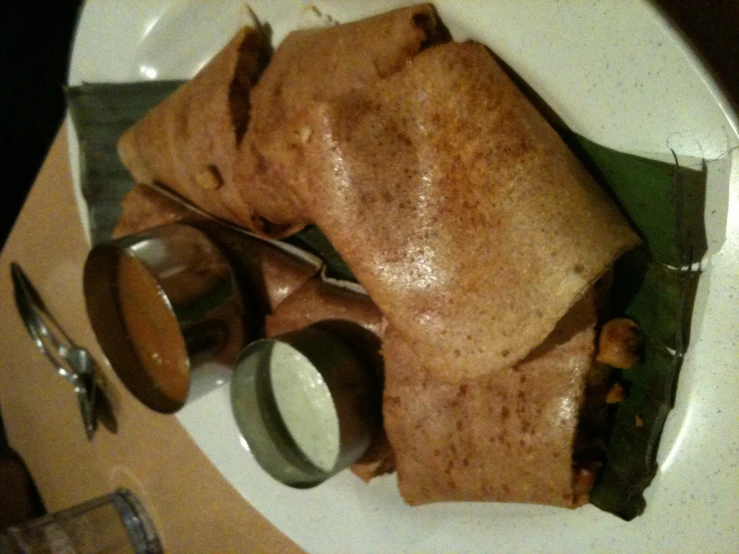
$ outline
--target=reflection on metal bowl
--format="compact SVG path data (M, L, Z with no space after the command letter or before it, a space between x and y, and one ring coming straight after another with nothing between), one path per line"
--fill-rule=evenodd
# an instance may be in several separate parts
M205 233L189 225L176 222L98 245L89 252L84 271L84 286L88 315L99 342L112 367L129 390L143 403L154 410L165 413L175 412L186 403L222 383L244 345L250 340L245 322L244 303L232 268L227 258Z

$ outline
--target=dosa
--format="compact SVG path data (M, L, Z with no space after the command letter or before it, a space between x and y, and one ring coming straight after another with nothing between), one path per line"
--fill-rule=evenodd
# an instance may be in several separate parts
M427 4L397 10L358 22L327 29L292 32L277 50L267 70L261 75L266 60L264 38L257 29L244 28L192 79L177 90L123 135L118 144L121 159L138 183L166 186L213 215L269 237L283 237L294 233L308 222L308 218L291 190L275 180L259 149L265 130L276 128L301 110L307 99L328 100L353 88L373 82L403 68L406 62L424 47L442 38L433 7Z
M224 199L224 192L234 186L233 174L238 145L245 132L249 119L250 106L248 92L255 82L265 63L263 37L257 29L243 28L233 38L195 77L180 87L160 104L156 106L122 136L118 143L119 156L137 184L165 186L214 216L248 226L252 211L248 203Z
M575 459L575 441L589 375L598 368L594 364L596 313L593 295L586 293L619 256L640 241L614 204L481 44L436 45L420 53L399 73L328 102L313 102L290 124L276 130L264 146L267 158L296 192L314 222L319 225L391 324L383 339L386 379L383 410L386 431L394 450L401 494L411 505L452 499L531 502L574 507L586 502L594 473Z
M268 156L281 171L280 179L292 185L312 219L324 232L377 305L430 372L450 382L459 382L511 367L543 341L566 312L624 251L634 246L639 240L615 205L539 113L522 94L480 43L451 43L430 47L411 60L404 70L377 83L351 92L331 102L313 102L293 124L273 133Z
M430 7L415 7L349 25L291 35L275 53L273 61L251 94L251 119L234 164L234 185L221 194L242 224L276 236L312 222L321 228L390 324L383 338L386 380L384 407L385 427L396 457L401 493L410 504L450 500L488 500L534 502L573 507L587 501L588 486L575 455L577 428L594 364L595 300L589 290L621 254L639 241L615 205L480 43L443 43ZM315 296L301 298L299 292L280 306L297 310L283 322L308 321L297 302L316 307ZM395 44L394 57L372 57ZM314 63L319 71L302 71Z
M383 343L387 372L383 406L385 428L395 452L399 489L404 499L411 505L442 501L505 501L539 503L573 508L587 502L594 475L587 459L579 460L573 456L589 375L599 379L603 370L593 363L596 317L594 297L592 291L575 304L562 319L547 339L518 365L461 383L449 383L438 380L420 364L418 358L395 329L388 328ZM598 401L605 407L605 390L601 389ZM595 391L589 391L590 403L595 401Z
M329 101L347 92L376 82L400 70L425 47L444 39L447 35L439 26L434 9L429 3L380 14L376 16L334 27L293 31L283 40L250 96L252 108L248 130L240 149L236 178L239 185L227 194L237 204L244 200L230 193L240 194L255 206L262 223L261 230L266 233L283 236L289 233L282 229L296 230L311 220L297 196L271 164L262 147L275 128L279 128L299 114L309 101Z

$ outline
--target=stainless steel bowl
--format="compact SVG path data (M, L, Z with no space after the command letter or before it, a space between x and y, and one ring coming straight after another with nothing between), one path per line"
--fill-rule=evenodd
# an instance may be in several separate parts
M98 245L89 253L84 270L84 288L88 315L97 338L112 367L125 385L142 403L159 412L171 413L205 392L228 381L233 364L250 337L245 322L244 303L231 265L219 247L202 231L184 223L173 223ZM162 360L165 351L183 373L183 383L167 385L168 377L155 366L157 356ZM184 396L178 392L184 383ZM139 276L129 277L131 270Z
M326 330L313 326L271 339L259 340L246 347L236 364L231 383L231 397L232 411L239 429L256 460L272 477L289 486L302 489L315 486L354 463L364 454L381 427L381 390L374 370L362 363L349 346ZM311 377L305 390L297 390L305 398L299 398L283 389L287 386L305 384L300 372ZM325 437L314 440L316 419L322 419L329 427ZM280 370L282 378L275 380L277 349L283 352L281 363L291 362ZM304 425L304 430L297 434L295 425ZM323 406L323 415L315 410Z

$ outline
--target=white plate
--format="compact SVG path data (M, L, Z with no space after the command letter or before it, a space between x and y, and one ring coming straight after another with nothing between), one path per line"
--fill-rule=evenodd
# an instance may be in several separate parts
M177 417L210 459L241 494L292 539L310 552L448 552L713 551L734 551L739 542L739 238L739 164L731 164L731 149L739 144L736 119L718 87L669 24L648 3L569 0L462 2L436 1L441 16L456 40L474 38L490 46L544 98L573 130L610 147L662 158L672 149L680 155L720 160L710 166L707 214L711 258L701 279L693 323L692 344L681 374L676 405L668 420L659 453L660 471L646 494L648 505L646 513L629 524L589 506L573 511L538 506L458 503L409 508L400 499L393 476L377 479L367 486L346 472L317 488L298 492L273 482L256 465L239 436L229 411L227 388L218 389L184 409ZM113 0L87 3L79 25L72 58L70 83L190 77L250 17L246 4L236 0ZM303 1L249 1L258 18L272 26L276 43L304 21ZM349 21L406 3L394 1L312 1L313 5L340 21ZM76 144L73 139L71 153L76 181L78 176Z

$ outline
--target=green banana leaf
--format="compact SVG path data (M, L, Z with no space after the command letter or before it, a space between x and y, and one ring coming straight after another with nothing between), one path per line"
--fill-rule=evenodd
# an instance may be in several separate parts
M284 240L321 258L325 264L327 269L327 276L346 281L357 282L351 270L321 230L316 225L312 225Z
M81 191L88 208L91 241L93 245L110 238L121 211L121 200L130 191L134 184L130 175L119 159L116 146L119 137L151 108L161 102L180 85L182 81L147 81L131 83L87 83L65 89L66 102L77 136L79 147Z
M628 521L642 513L645 507L643 492L657 472L656 455L665 419L673 405L678 375L687 344L693 301L699 273L690 268L706 253L706 238L703 222L706 176L705 168L699 171L615 151L564 131L563 137L620 206L644 241L643 245L621 258L615 265L613 293L613 314L635 319L646 336L644 356L636 366L620 374L628 392L626 400L612 409L605 464L591 493L591 503ZM87 84L66 89L67 102L79 140L82 189L89 210L92 244L109 239L120 212L120 199L135 185L117 157L115 145L121 134L178 86L180 82L144 82L123 84ZM332 276L354 281L351 271L319 229L311 226L286 240L322 258Z
M591 493L591 503L626 520L631 520L645 510L643 492L657 472L656 456L666 417L673 406L679 371L688 344L691 315L700 271L695 268L708 249L703 217L706 189L706 169L696 170L679 166L677 162L670 164L613 151L581 137L569 136L566 140L607 190L612 194L644 241L643 245L623 256L615 265L612 298L612 315L622 315L637 321L646 338L643 358L632 368L621 373L627 389L626 399L612 410L605 464Z

